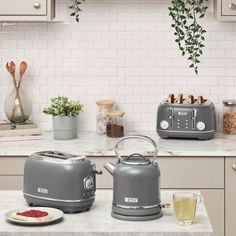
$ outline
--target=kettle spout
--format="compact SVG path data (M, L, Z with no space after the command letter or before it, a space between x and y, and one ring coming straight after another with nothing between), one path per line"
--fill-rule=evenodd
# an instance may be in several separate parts
M116 167L116 165L110 162L108 164L107 162L104 166L105 169L112 175L113 175L113 173Z

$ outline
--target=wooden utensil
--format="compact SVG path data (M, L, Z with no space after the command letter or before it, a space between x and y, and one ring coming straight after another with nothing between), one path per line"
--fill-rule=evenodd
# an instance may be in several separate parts
M180 104L184 103L183 102L183 94L179 94L177 99L177 103Z
M198 96L198 104L201 105L205 102L204 101L203 96Z
M20 71L19 80L17 88L17 90L19 98L20 98L20 96L19 91L22 79L25 72L27 68L27 63L24 61L23 60L20 64ZM22 115L23 113L24 117L25 119L25 115L23 110ZM23 108L22 103L20 104L22 107L21 112ZM15 99L17 99L17 92L16 95ZM14 114L15 114L15 111L14 112L13 110ZM15 108L14 106L14 111L15 109Z
M194 104L194 96L193 95L189 95L188 98L188 103L190 104Z
M13 83L16 91L16 97L14 101L17 99L19 100L19 103L22 114L25 119L25 115L21 100L17 86L17 84L15 74L16 66L14 62L12 60L11 62L6 64L6 68L11 75L13 79ZM15 105L13 108L12 115L11 119L13 120L15 116Z
M6 68L11 75L13 79L13 82L16 89L17 86L15 76L15 63L14 62L10 62L9 64L9 61L6 65Z
M174 94L169 94L168 97L168 103L174 103Z
M18 92L19 90L23 76L27 68L27 63L24 61L23 60L20 64L20 74L18 86Z

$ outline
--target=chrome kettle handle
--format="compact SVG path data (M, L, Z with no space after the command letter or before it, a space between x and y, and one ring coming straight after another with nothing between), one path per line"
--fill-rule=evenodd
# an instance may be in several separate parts
M119 144L125 140L130 139L138 139L143 140L148 142L154 146L154 150L153 161L155 164L157 161L157 157L158 151L156 142L151 138L147 136L143 135L129 135L131 136L127 136L122 138L116 143L115 148L115 152L119 163L121 161L121 157L120 153L118 149Z

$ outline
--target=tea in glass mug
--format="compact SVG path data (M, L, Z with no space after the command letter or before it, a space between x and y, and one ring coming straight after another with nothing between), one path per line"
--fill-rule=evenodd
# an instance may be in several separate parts
M190 192L179 192L173 194L173 201L175 214L176 218L176 222L181 225L189 225L193 223L194 222L197 205L197 203L201 201L203 199L202 198L199 194Z

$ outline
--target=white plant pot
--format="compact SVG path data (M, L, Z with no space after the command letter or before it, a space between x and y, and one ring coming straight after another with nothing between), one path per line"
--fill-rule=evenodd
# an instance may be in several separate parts
M79 116L74 116L68 117L70 116L53 116L53 124L54 138L58 140L65 140L78 138L77 137L78 117Z

